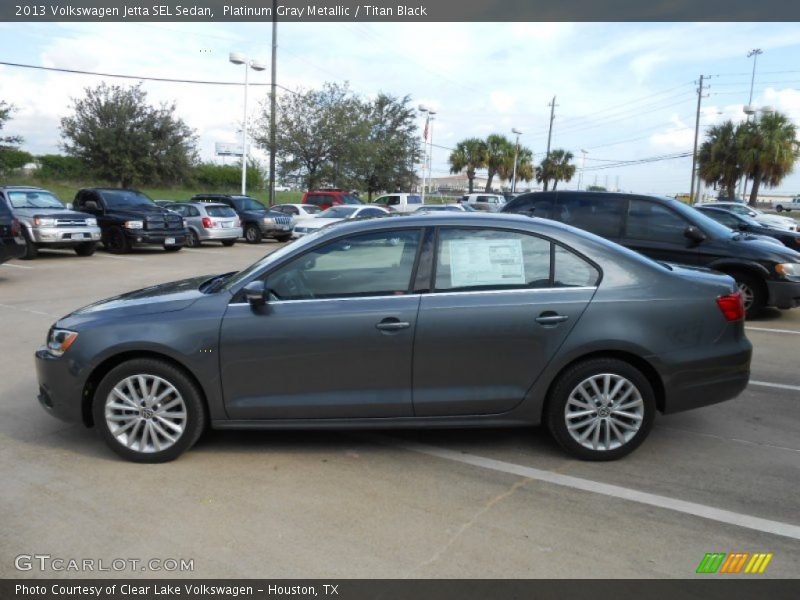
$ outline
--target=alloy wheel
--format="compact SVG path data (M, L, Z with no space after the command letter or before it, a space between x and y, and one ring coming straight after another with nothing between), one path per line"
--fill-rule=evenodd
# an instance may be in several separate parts
M754 293L752 288L744 282L738 281L737 283L737 287L742 296L743 301L744 305L745 311L749 310L752 306L754 299Z
M633 439L641 428L645 414L644 402L640 391L629 379L613 373L603 373L589 377L578 384L570 393L564 409L564 415L569 434L576 442L585 448L597 451L605 451L614 450L625 445Z

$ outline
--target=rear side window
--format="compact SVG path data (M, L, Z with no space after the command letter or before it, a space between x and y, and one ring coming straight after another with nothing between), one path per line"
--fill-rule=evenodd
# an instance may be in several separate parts
M554 270L553 287L592 287L598 284L600 274L597 268L582 258L560 246L555 245L554 258Z
M407 198L407 203L410 204L422 204L422 200L421 196L413 195L409 195Z
M210 206L205 208L207 213L210 217L236 217L236 212L229 207L225 206Z
M571 195L560 195L554 210L554 219L606 238L614 239L620 237L626 199L599 194Z
M651 201L631 199L628 216L626 237L631 239L671 243L684 245L686 240L684 233L690 223L666 206Z

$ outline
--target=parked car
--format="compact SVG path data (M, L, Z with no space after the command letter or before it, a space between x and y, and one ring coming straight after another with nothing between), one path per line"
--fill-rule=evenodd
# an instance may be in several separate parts
M304 219L300 221L294 226L293 237L298 238L314 232L320 229L345 220L362 219L390 216L391 212L384 208L370 205L354 206L337 205L326 210L311 218Z
M248 196L219 194L206 194L193 195L190 202L207 202L227 205L234 210L239 218L246 241L251 244L260 243L264 237L271 237L280 242L286 241L291 237L292 227L291 219L282 213L269 209L259 201Z
M101 231L94 216L68 209L55 194L42 188L26 186L0 186L0 203L6 206L20 225L25 247L21 258L30 260L36 258L39 250L44 248L63 249L73 249L78 256L92 256L101 237Z
M473 193L462 196L461 202L471 206L478 210L482 210L486 212L499 212L507 204L506 199L503 194L481 193Z
M767 227L761 224L749 217L731 212L725 209L699 205L694 208L718 222L735 231L745 232L749 234L753 234L782 244L792 249L800 251L800 233L790 231L782 229Z
M282 185L275 185L274 187L274 191L277 192L286 192L291 191L291 187L290 186Z
M785 200L778 201L774 203L774 207L777 212L796 210L800 210L800 196L797 196L787 201Z
M205 241L218 241L227 247L233 246L238 238L242 237L243 231L240 221L234 209L225 204L200 202L182 202L169 204L163 207L182 216L187 229L187 240L186 245L190 247L198 247Z
M371 204L384 207L391 211L403 213L408 213L414 211L423 204L422 197L416 194L402 193L395 193L380 196L372 200Z
M108 252L120 254L130 252L134 245L162 245L165 251L179 251L186 242L186 231L182 218L173 212L158 206L145 194L137 190L110 188L86 188L78 191L73 202L74 208L95 217L101 229L101 239Z
M621 244L659 261L710 268L729 274L735 279L743 296L748 317L756 316L766 305L786 309L800 305L800 253L778 245L738 235L700 212L674 199L619 193L558 191L523 194L507 205L503 212L524 214L556 220L581 228Z
M302 199L302 204L312 204L324 210L336 205L345 204L361 205L363 202L351 193L337 188L323 188L323 189L305 192Z
M476 209L467 204L451 203L445 204L425 204L417 208L413 213L434 212L476 212Z
M775 227L791 231L797 231L797 222L790 218L765 213L746 204L737 202L714 202L712 203L705 203L701 206L723 208L732 212L749 217L764 225Z
M4 201L0 200L0 264L15 258L20 258L24 255L26 247L20 222L14 217L9 206Z
M550 221L507 215L446 214L350 221L281 248L242 271L163 284L98 302L54 322L36 357L40 404L56 417L96 427L107 444L120 455L137 463L173 460L194 444L207 424L218 429L449 427L546 425L565 450L580 459L607 460L623 457L641 444L652 427L656 412L672 413L732 399L748 385L752 347L745 335L741 296L730 276L705 270L668 267L586 232Z
M321 209L317 206L309 204L298 204L289 203L285 204L278 204L271 207L272 210L277 211L289 216L295 220L306 218L313 217L320 213Z

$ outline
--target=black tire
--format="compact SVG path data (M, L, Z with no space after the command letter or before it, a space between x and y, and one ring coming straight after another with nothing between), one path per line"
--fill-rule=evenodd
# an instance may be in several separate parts
M85 257L91 256L95 253L97 244L94 242L86 242L78 245L74 247L74 251L78 256Z
M125 254L131 252L131 242L120 227L110 227L106 234L106 238L104 244L109 253L116 254Z
M625 456L637 448L647 436L652 426L656 410L655 397L651 383L637 368L622 360L611 358L596 358L577 363L568 368L560 375L551 389L546 405L544 421L556 441L570 454L582 460L595 461L614 460ZM593 415L583 416L573 415L573 419L585 418L587 426L596 421L596 428L611 440L613 426L625 437L621 443L618 436L605 448L589 448L573 437L568 427L567 407L571 397L581 384L596 376L607 375L627 381L625 391L628 384L635 390L619 404L628 415L631 410L638 411L636 419L621 416L613 411L615 399L620 400L620 392L613 396L608 406L600 404L602 399L592 398L597 409ZM584 396L580 396L571 405L581 410L579 402L588 403ZM578 428L574 434L579 436L586 432L587 428ZM595 435L591 432L584 442L591 444ZM638 402L635 408L627 407L629 402ZM572 421L574 427L579 421ZM630 431L637 424L637 429Z
M20 258L23 260L31 260L35 259L38 255L38 247L35 242L31 239L27 231L23 227L24 234L25 246L25 250L23 254Z
M246 242L252 244L261 243L263 235L258 225L252 224L248 224L245 228L244 235Z
M206 409L200 389L184 371L167 362L157 359L142 358L127 361L114 368L102 379L94 395L92 408L95 425L106 443L117 454L130 461L142 463L161 463L173 460L194 445L204 430L207 422ZM143 451L137 447L137 441L134 436L130 447L113 435L106 417L106 404L113 389L127 378L136 375L160 378L176 390L183 402L186 415L180 435L170 446L160 451L156 450L155 442L150 440L153 451ZM148 418L136 415L136 409L130 408L132 420L138 420L144 423L151 421L158 424L165 431L175 433L154 415ZM135 425L125 436L130 440L129 433L142 426ZM164 402L171 402L178 396L170 395ZM110 412L119 415L124 414L113 408ZM112 401L125 404L116 397ZM140 447L142 440L137 440Z
M198 234L194 230L190 229L188 232L186 239L186 246L192 248L200 247L202 243L199 238Z
M291 237L291 233L288 234L276 235L274 237L276 241L282 243L288 241Z
M165 252L176 252L180 251L183 247L182 245L165 245L164 248Z
M784 210L782 206L781 205L777 205L779 206L776 206L776 212L780 213L781 212Z
M233 247L236 242L236 240L225 240L221 242L224 247Z
M756 317L763 312L766 305L767 293L764 282L758 277L753 274L746 272L734 272L729 274L736 280L737 286L742 294L745 305L746 318L750 319Z

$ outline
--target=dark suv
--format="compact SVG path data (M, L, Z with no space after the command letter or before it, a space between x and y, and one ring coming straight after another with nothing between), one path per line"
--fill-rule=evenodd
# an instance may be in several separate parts
M748 317L756 316L766 305L786 309L800 306L800 253L739 232L735 232L675 199L618 193L557 191L525 194L514 199L504 207L502 212L523 214L555 220L583 229L632 249L658 261L711 268L728 274L735 279L743 296Z
M265 237L272 237L280 242L286 241L291 237L292 229L292 218L282 213L269 209L257 200L248 196L220 194L197 194L191 198L190 202L205 202L222 203L234 209L238 216L242 226L245 239L248 243L259 243Z
M136 190L112 188L87 188L77 191L73 205L75 209L95 216L101 229L101 239L107 250L112 253L120 254L129 252L134 245L162 245L165 251L176 251L181 249L186 241L186 231L182 216L158 206L148 196Z
M19 258L24 255L26 246L23 236L20 222L14 217L8 205L0 197L0 264L8 260L15 258Z
M332 206L343 204L363 204L363 202L354 196L343 190L336 188L323 188L323 189L305 192L302 201L303 204L309 204L317 206L323 211Z

